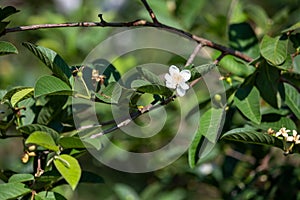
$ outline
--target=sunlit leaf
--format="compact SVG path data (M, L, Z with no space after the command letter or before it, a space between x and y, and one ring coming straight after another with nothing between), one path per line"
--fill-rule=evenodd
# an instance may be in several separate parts
M31 193L31 189L27 188L26 189L26 185L21 183L3 183L5 184L0 184L0 199L6 200L9 199L16 199L21 196Z
M8 42L2 41L0 41L0 56L2 55L13 54L17 54L18 52L17 48L12 44Z
M55 151L58 151L59 149L60 148L56 145L54 140L49 133L40 131L36 131L29 135L29 136L25 142L25 144L35 144L46 148L47 149Z
M34 180L34 176L31 174L15 174L11 176L8 181L10 183L20 183L28 181L30 181Z
M82 142L80 138L76 137L63 137L59 139L58 144L62 146L64 149L75 148L85 148L85 146Z
M32 88L25 88L21 90L16 92L16 94L15 92L11 98L11 103L12 107L15 107L17 103L27 98L29 98L33 96L33 93L34 89Z
M119 83L115 82L111 82L113 83L108 84L108 86L101 90L100 93L95 93L95 96L102 101L108 103L118 103L120 96L121 98L122 88Z
M79 182L81 175L81 168L78 162L75 158L71 156L66 154L63 154L54 159L54 164L57 169L63 177L71 187L74 191Z

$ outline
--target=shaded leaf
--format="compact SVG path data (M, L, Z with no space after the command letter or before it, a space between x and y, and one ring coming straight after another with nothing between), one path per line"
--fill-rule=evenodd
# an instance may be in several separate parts
M275 146L281 148L282 148L282 141L279 139L273 136L266 134L268 133L263 133L255 131L255 129L247 128L237 128L224 133L221 137L221 139L224 139L236 141L246 143L258 144L263 145L268 145Z
M0 199L6 200L9 199L16 199L16 198L24 195L27 194L31 193L31 189L27 188L26 189L26 185L21 183L6 183L4 184L0 184Z
M11 98L11 103L12 107L15 107L17 103L27 98L29 98L33 96L33 93L34 89L32 88L25 88L21 90L20 90L13 94L13 96Z
M1 21L9 16L18 12L20 11L18 10L12 6L6 6L8 7L2 8L4 9L0 8L0 21Z
M31 174L15 174L11 176L8 181L10 183L20 183L28 181L30 181L34 180L34 176Z
M300 28L300 22L298 22L288 28L282 31L282 33L284 33L296 30Z
M139 73L142 74L143 77L148 81L153 84L156 84L164 86L165 84L163 80L157 75L145 68L139 67L136 68Z
M260 45L261 55L273 65L276 66L282 64L285 60L287 56L287 48L288 40L279 36L273 38L267 35L265 35L262 40Z
M5 31L6 26L10 23L8 22L0 22L0 35L4 34L3 33L3 31Z
M35 84L34 90L34 94L35 98L39 97L43 95L72 95L73 91L71 89L69 85L57 78L53 76L44 76L40 78L39 78Z
M35 200L68 200L65 197L58 193L50 191L42 191L35 195Z
M104 183L104 179L102 177L95 173L87 171L82 171L82 174L79 182L82 183Z
M248 119L257 124L259 124L261 120L260 105L260 98L258 90L254 87L249 85L247 85L238 89L235 95L234 100L235 104L237 107Z
M63 177L71 187L74 191L79 182L81 175L81 168L77 160L71 156L70 156L66 154L61 154L63 155L60 155L54 159L54 164L57 169Z
M285 117L281 117L275 121L267 121L263 122L259 125L252 125L255 126L255 127L266 131L270 128L271 128L276 131L278 131L280 128L285 127L288 129L293 130L293 129L296 130L297 128L295 124L291 119L284 116Z
M30 134L36 131L46 132L49 133L54 140L55 140L56 142L59 137L58 131L57 133L54 129L53 129L43 125L39 124L29 124L24 126L18 127L18 129L19 131L26 134Z
M234 56L228 55L227 55L219 62L219 66L230 72L235 75L244 77L249 75L254 72L254 68L251 67L246 65L241 61L237 60ZM216 56L213 58L215 59L218 57Z
M0 41L0 56L2 55L13 54L17 54L18 52L17 48L11 43L10 42Z
M207 111L200 117L200 121L198 129L196 134L189 148L188 155L189 164L191 168L194 168L199 158L198 154L199 152L199 145L201 145L201 142L202 136L205 136L210 142L215 143L218 136L221 130L221 126L223 122L224 118L224 110L222 109L218 109L212 108Z
M29 136L25 142L25 144L35 144L46 148L47 149L55 151L55 152L59 150L59 147L56 145L54 140L49 133L40 131L36 131L29 135Z
M296 88L286 83L284 83L285 97L285 102L287 105L292 111L295 114L298 119L300 119L300 95Z
M137 200L139 199L138 195L130 186L123 184L119 184L121 183L114 185L114 191L115 191L117 195L120 200L126 200L130 199L131 200Z
M218 65L214 64L210 63L211 64L206 64L198 66L194 68L190 69L191 73L191 79L189 80L194 80L204 75L209 72Z
M98 99L107 103L118 103L119 99L121 96L122 91L122 87L117 82L113 82L109 84L108 85L108 86L101 90L100 93L95 93L95 95Z
M162 95L167 96L171 96L173 93L170 89L164 86L155 84L141 85L144 84L140 81L142 80L137 80L140 82L134 81L132 82L132 86L134 86L133 88L137 90L139 92L154 94ZM146 83L145 81L144 83Z
M54 75L63 81L68 85L70 85L69 80L71 76L71 71L69 67L65 62L57 53L50 49L32 44L24 41L23 46L24 46L28 49L36 56L52 71Z

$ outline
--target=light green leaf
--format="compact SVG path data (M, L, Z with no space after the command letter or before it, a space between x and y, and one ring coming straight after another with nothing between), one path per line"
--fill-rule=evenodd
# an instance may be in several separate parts
M216 138L219 134L221 130L221 124L223 123L224 117L224 113L225 113L223 109L218 109L212 108L207 111L200 117L200 121L198 130L191 144L188 152L188 156L189 164L191 168L194 168L199 158L198 157L199 145L201 145L201 141L203 135L204 136L211 142L214 143L216 142Z
M280 65L284 62L287 56L287 48L288 40L284 38L284 39L279 36L273 38L267 35L265 35L262 40L260 45L261 55L273 65L275 66Z
M298 22L288 28L282 31L282 33L284 33L296 30L300 28L300 22Z
M34 180L34 176L31 174L15 174L11 176L8 181L10 183L20 183L28 181L30 181Z
M35 195L35 200L68 200L65 197L58 193L50 191L42 191Z
M140 80L136 80L132 82L131 86L139 92L154 94L162 95L167 96L171 96L173 93L170 89L166 87L161 85L154 84L148 83L147 85L147 81Z
M61 145L64 149L77 148L85 148L85 147L80 138L76 137L63 137L61 138L60 138L58 142L60 146Z
M58 131L57 133L54 129L53 129L43 125L39 124L29 124L24 126L18 127L18 129L19 131L26 134L30 134L36 131L46 132L51 135L52 138L56 141L59 137Z
M26 194L32 193L30 192L32 191L28 188L26 188L26 185L22 183L7 183L3 184L0 184L0 199L4 200L11 199L15 199Z
M246 143L258 144L263 145L268 145L275 146L281 148L282 148L282 141L279 139L266 133L263 133L255 131L255 129L249 128L237 128L227 132L222 135L221 139L224 139L236 141Z
M16 87L10 90L3 96L2 100L11 100L12 96L16 93L23 90L30 89L33 87L26 87L22 86L20 87Z
M66 154L61 154L63 155L58 156L58 158L54 159L54 164L57 169L63 177L71 187L74 191L79 182L81 175L81 168L77 160L71 156L70 156Z
M2 41L0 41L0 57L1 55L14 54L18 54L18 51L16 47L12 44L8 42Z
M68 85L70 85L69 80L72 74L71 71L69 67L65 62L57 53L50 49L32 44L24 41L23 46L24 46L28 49L44 63L53 73L56 76L63 81Z
M40 131L35 131L28 137L25 143L26 144L35 144L46 148L50 150L52 150L56 152L59 150L59 147L56 145L54 140L49 133Z
M139 196L138 195L130 186L123 184L119 184L121 183L114 185L114 191L115 191L117 195L120 200L139 200Z
M250 86L246 86L238 89L235 95L234 100L235 104L237 107L248 119L257 124L259 124L261 120L260 105L260 98L258 90L254 87Z
M121 98L122 88L119 83L115 82L112 82L106 87L100 91L100 94L98 93L95 94L96 97L101 100L107 103L118 103L120 96Z
M229 55L227 55L219 62L219 66L223 68L233 74L238 76L242 76L242 77L250 75L254 70L254 68L248 66L237 59L233 56ZM218 55L215 55L214 58L216 59Z
M15 107L16 104L21 101L27 98L29 98L33 96L33 93L34 89L32 88L25 88L21 90L16 92L11 98L11 103L12 107Z
M292 111L296 116L299 120L300 118L300 97L299 93L296 88L286 83L284 83L285 95L285 102L287 105Z
M218 65L214 64L210 63L211 64L206 64L198 66L194 68L190 69L191 73L191 77L190 81L194 80L204 75L209 72Z
M165 85L163 80L157 75L145 68L139 67L136 68L139 73L141 73L144 78L148 81L153 84L163 85L163 86Z
M72 95L73 92L69 86L64 82L60 80L60 79L53 76L44 76L40 78L39 78L36 83L34 89L34 96L35 98L39 97L43 95Z

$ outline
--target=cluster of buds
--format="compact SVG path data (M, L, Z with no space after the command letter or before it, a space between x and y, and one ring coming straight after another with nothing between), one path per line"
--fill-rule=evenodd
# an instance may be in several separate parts
M292 152L292 149L295 144L300 144L300 134L299 136L296 130L289 130L284 127L277 132L276 132L275 136L281 139L283 139L284 143L284 149L285 153L284 154L286 155Z

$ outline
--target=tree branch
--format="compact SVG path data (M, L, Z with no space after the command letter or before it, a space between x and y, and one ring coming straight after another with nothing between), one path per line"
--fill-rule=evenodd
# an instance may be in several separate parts
M146 0L141 0L148 12L153 22L153 23L157 24L161 24L160 23L157 19L156 16Z

